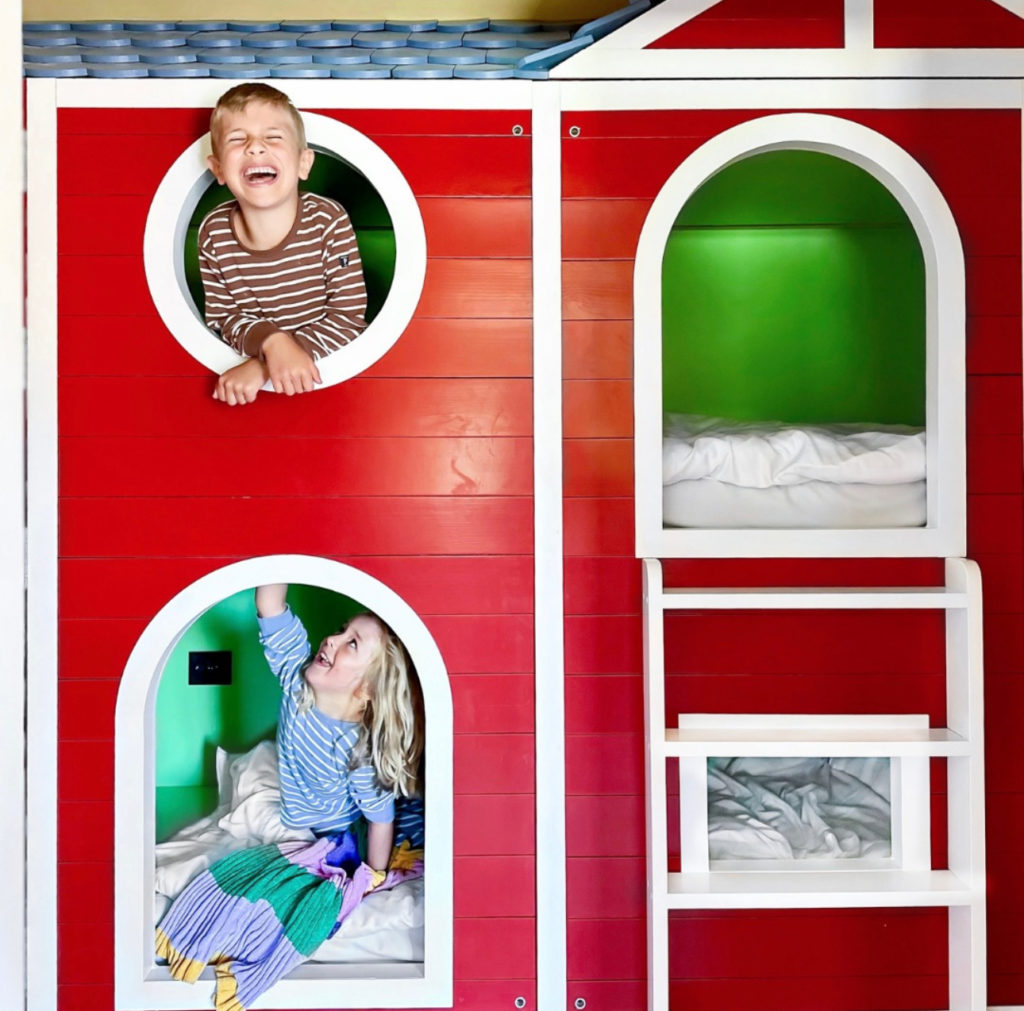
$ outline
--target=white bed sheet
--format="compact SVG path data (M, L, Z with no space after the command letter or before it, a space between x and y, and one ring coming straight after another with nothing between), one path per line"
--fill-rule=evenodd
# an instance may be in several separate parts
M739 422L693 415L668 414L664 423L663 460L663 483L667 485L678 481L711 479L749 488L762 488L796 485L811 481L844 484L902 485L926 479L925 431L917 428L874 424L792 425L776 422Z
M158 923L175 897L198 874L229 853L247 847L290 840L314 840L309 830L287 828L280 819L280 797L275 744L265 740L243 755L231 755L218 748L217 761L219 804L215 811L155 846L154 926ZM423 962L423 879L416 879L401 883L391 890L368 895L343 923L336 934L313 953L312 961L339 963L394 962Z
M736 758L708 759L708 840L710 860L883 859L891 856L890 762L888 758L858 757L850 758Z

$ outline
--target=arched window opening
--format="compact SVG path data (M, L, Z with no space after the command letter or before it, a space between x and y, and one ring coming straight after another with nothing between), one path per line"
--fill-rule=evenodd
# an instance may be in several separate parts
M172 889L226 853L262 842L282 842L273 736L282 692L266 666L257 638L252 588L269 583L289 583L289 602L304 621L312 641L318 641L358 612L369 611L382 618L406 647L422 693L425 731L423 778L425 833L424 876L384 912L366 907L359 922L360 909L309 959L272 987L275 1007L315 1008L337 1003L343 991L345 1007L450 1007L452 989L452 700L444 661L421 619L394 591L357 569L320 557L283 555L254 558L218 569L182 590L150 621L129 657L118 694L115 735L115 983L117 1007L127 1009L207 1007L210 987L190 987L172 979L153 951L154 926L169 904ZM255 839L262 831L278 838ZM398 892L382 893L390 902Z
M653 203L639 238L634 279L635 476L638 556L956 555L964 550L964 257L951 212L933 181L906 152L877 132L841 118L815 114L785 114L751 120L710 139L675 170Z
M920 244L908 216L889 190L866 171L840 158L814 151L781 150L759 154L733 163L703 184L684 205L672 226L662 271L663 331L663 393L665 410L747 421L777 421L795 424L868 423L925 425L925 276Z

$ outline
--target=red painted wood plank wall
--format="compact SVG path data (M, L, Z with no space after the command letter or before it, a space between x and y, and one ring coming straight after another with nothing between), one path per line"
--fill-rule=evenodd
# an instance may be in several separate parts
M650 49L798 49L841 48L845 41L844 10L840 0L774 0L769 11L759 0L721 0L708 9L646 46ZM874 44L880 48L1016 48L1024 46L1024 21L992 0L873 0Z
M992 0L874 0L875 45L881 48L908 48L925 47L948 48L1000 48L1024 46L1024 21Z
M647 47L653 49L692 49L831 48L842 47L844 40L844 13L842 0L773 0L770 11L757 0L722 0L709 9L671 31Z
M415 317L393 350L362 377L297 399L262 393L255 405L232 409L211 400L213 380L169 335L151 303L142 267L142 237L151 196L173 160L207 128L201 110L61 110L58 123L60 487L59 662L58 984L61 1011L102 1011L113 1007L113 716L119 677L134 642L159 608L189 583L219 566L257 554L306 552L345 561L386 582L419 612L439 646L450 672L455 714L455 990L457 1007L487 1011L524 995L535 1003L534 859L530 139L529 112L364 111L340 118L373 137L406 175L422 207L428 242L427 282Z
M565 524L570 991L601 1007L638 1008L645 1004L644 806L640 568L633 556L632 447L632 259L650 202L679 163L705 140L756 112L573 112L563 122ZM990 1004L1024 1003L1024 977L1012 940L1024 932L1024 876L1020 874L1023 795L1013 762L1024 689L1021 434L1020 114L991 111L838 112L885 134L913 155L941 188L956 218L967 256L968 324L968 554L979 561L984 576L988 779ZM946 1006L946 915L937 909L680 914L671 918L673 1008L843 1011ZM933 615L770 614L678 614L667 621L669 702L687 710L924 711L938 724L944 717L941 626ZM779 560L679 560L665 565L669 585L921 585L942 582L941 563L931 559ZM944 767L933 763L934 853L937 867L944 858ZM870 626L873 644L857 639Z

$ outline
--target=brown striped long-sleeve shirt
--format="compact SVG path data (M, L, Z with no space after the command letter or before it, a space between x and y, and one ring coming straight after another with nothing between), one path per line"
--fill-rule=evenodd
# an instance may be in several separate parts
M199 232L199 256L207 325L236 350L251 357L259 356L264 339L280 329L289 333L315 358L320 358L355 339L365 327L366 296L360 257L352 225L344 209L336 201L303 191L295 224L279 245L267 250L251 250L240 244L231 223L238 206L234 201L218 206L203 220Z

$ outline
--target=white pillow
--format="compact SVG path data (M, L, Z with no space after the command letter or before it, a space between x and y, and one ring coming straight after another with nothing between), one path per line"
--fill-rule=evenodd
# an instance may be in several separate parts
M789 425L778 422L735 422L695 416L669 414L665 420L663 452L663 485L685 480L712 479L743 487L760 488L799 485L812 480L840 484L898 485L926 479L925 433L922 429L878 424Z
M218 826L234 838L252 845L293 840L310 840L314 838L310 830L287 828L281 820L281 804L276 747L273 741L262 741L245 754L231 755L218 748L217 755L218 784L221 798L225 798L229 810L218 820Z
M246 753L234 755L217 748L216 763L220 803L214 812L185 828L155 848L155 886L157 894L175 898L193 878L227 853L262 844L291 840L313 840L314 836L308 830L286 828L280 818L280 802L275 743L265 740Z
M232 808L260 789L277 786L276 747L273 741L265 740L258 743L248 752L232 754L219 747L216 752L216 772L220 802Z

